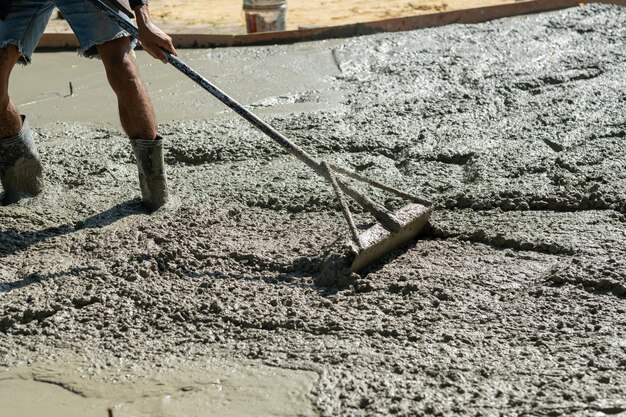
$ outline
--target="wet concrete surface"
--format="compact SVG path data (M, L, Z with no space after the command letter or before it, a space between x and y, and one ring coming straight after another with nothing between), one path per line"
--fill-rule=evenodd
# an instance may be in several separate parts
M332 45L341 41L328 41L321 43L302 44L297 47L280 47L180 50L180 57L189 65L223 89L236 95L236 99L248 105L260 114L273 114L337 109L342 107L341 91L330 83L341 74L333 57ZM57 121L72 122L117 121L117 107L114 94L109 88L100 61L78 58L71 52L35 53L32 65L14 72L11 92L13 98L23 112L32 114L33 122L40 125ZM137 56L143 78L149 90L160 121L200 120L210 117L222 117L231 111L176 70L151 58L143 52L138 52Z
M0 353L7 378L0 377L0 393L22 368L42 363L52 367L77 369L85 386L108 386L110 376L136 378L146 391L154 388L148 376L158 371L179 377L214 366L284 369L283 376L301 381L296 394L287 401L302 414L337 415L600 415L626 412L626 246L626 156L624 8L588 6L553 13L506 19L489 23L290 46L187 52L192 64L202 70L229 61L232 73L219 75L225 89L247 104L254 104L277 128L316 155L436 201L427 235L341 287L316 283L315 260L347 230L329 187L292 157L217 105L205 106L191 86L178 95L167 87L175 75L152 81L152 93L159 109L174 202L166 209L149 216L139 207L135 168L128 143L105 110L76 117L62 100L24 107L37 131L48 187L44 195L20 205L0 208ZM75 107L103 106L107 99L92 104L99 87ZM174 376L155 397L177 389ZM394 208L403 203L372 191ZM249 80L256 71L266 75L251 83L227 80ZM45 55L37 59L66 60L64 55ZM242 409L244 401L232 405L233 414ZM152 415L177 415L157 410Z
M163 370L139 371L131 364L108 365L103 367L93 363L89 367L55 366L40 364L18 367L0 376L0 402L3 406L3 411L13 416L94 417L106 415L106 410L111 408L112 414L119 417L142 416L256 416L260 415L283 416L317 416L310 393L318 379L317 373L311 371L295 370L246 363L242 361L230 362L208 360L190 367L185 363L170 362L170 366L177 365L174 371ZM85 375L98 374L98 379L88 379Z

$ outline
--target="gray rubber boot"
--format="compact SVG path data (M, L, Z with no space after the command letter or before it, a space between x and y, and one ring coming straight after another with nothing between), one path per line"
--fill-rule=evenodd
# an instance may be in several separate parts
M139 181L142 195L143 203L149 211L154 211L164 205L168 200L167 177L166 179L165 168L163 153L162 139L158 136L156 140L131 139L131 143L136 159L138 167Z
M20 132L14 136L0 140L0 180L4 189L5 194L2 200L3 204L9 204L17 202L22 199L35 196L42 192L44 184L42 172L42 166L28 122L24 116L22 116L23 126Z

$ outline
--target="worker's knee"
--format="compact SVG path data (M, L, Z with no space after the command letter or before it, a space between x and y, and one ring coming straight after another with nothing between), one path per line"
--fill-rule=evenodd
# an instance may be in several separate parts
M98 51L103 61L106 71L108 80L113 89L118 93L123 93L129 91L133 91L137 85L141 83L135 59L128 38L120 38L98 46Z
M139 74L134 63L122 60L119 64L107 70L107 77L110 85L117 94L133 93L137 91L141 85L141 82Z
M6 45L0 49L0 73L5 74L10 74L11 71L19 58L19 51L15 45Z
M9 78L12 70L19 57L19 53L17 49L14 45L8 45L0 49L0 100L8 101L8 90Z

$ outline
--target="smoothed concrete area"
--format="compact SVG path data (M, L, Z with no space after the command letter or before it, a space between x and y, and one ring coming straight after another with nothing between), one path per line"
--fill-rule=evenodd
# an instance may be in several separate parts
M340 72L334 57L332 47L337 41L322 42L288 47L239 48L208 50L180 50L180 58L227 93L232 93L237 100L263 114L332 110L341 108L342 94L329 84ZM44 124L58 121L100 123L118 123L116 96L110 91L101 61L82 58L71 52L35 53L32 65L14 70L11 88L12 97L21 110L29 114L34 123ZM222 104L175 69L151 58L141 50L137 55L142 76L151 96L160 122L164 123L176 120L195 120L222 116L229 112Z
M109 365L106 369L78 368L72 365L37 364L17 367L0 375L0 401L4 414L12 416L91 417L104 416L107 409L111 409L115 417L145 416L182 417L208 416L312 416L317 415L311 393L318 379L318 374L311 371L283 369L256 364L217 362L208 361L204 363L195 363L193 369L184 363L177 366L175 371L161 371L156 368L147 373L139 372L130 364Z

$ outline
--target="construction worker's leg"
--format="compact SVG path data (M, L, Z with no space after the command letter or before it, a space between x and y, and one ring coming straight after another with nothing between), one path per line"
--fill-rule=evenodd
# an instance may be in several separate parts
M23 198L39 194L43 188L42 167L31 130L25 116L21 116L8 94L9 79L17 61L26 64L31 62L32 55L44 31L54 7L53 0L20 0L13 2L6 18L0 22L0 178L4 191L2 202L6 204L13 203Z
M129 37L122 37L97 46L98 53L104 64L108 80L117 97L121 123L123 128L130 138L135 139L154 140L157 135L157 130L154 112L149 98L141 80Z
M121 122L125 131L131 139L131 144L138 164L139 180L144 205L150 210L155 210L164 205L168 199L168 193L163 154L162 140L157 135L157 128L153 109L146 91L141 81L134 55L128 38L124 37L97 46L98 52L103 61L109 82L117 96Z
M20 57L17 46L7 45L0 49L0 181L3 187L4 193L2 197L2 204L8 204L15 203L21 199L38 195L43 189L43 179L41 162L35 145L33 136L25 117L21 116L8 94L9 78L13 68Z
M43 33L54 7L53 1L47 0L21 0L13 2L5 19L0 21L0 139L13 136L19 133L22 127L22 119L16 107L9 97L9 78L16 64L19 60L23 65L31 62L32 55Z
M21 130L22 126L21 117L16 107L10 98L8 89L9 85L9 80L12 70L20 56L16 45L7 45L0 49L0 139L15 136Z

